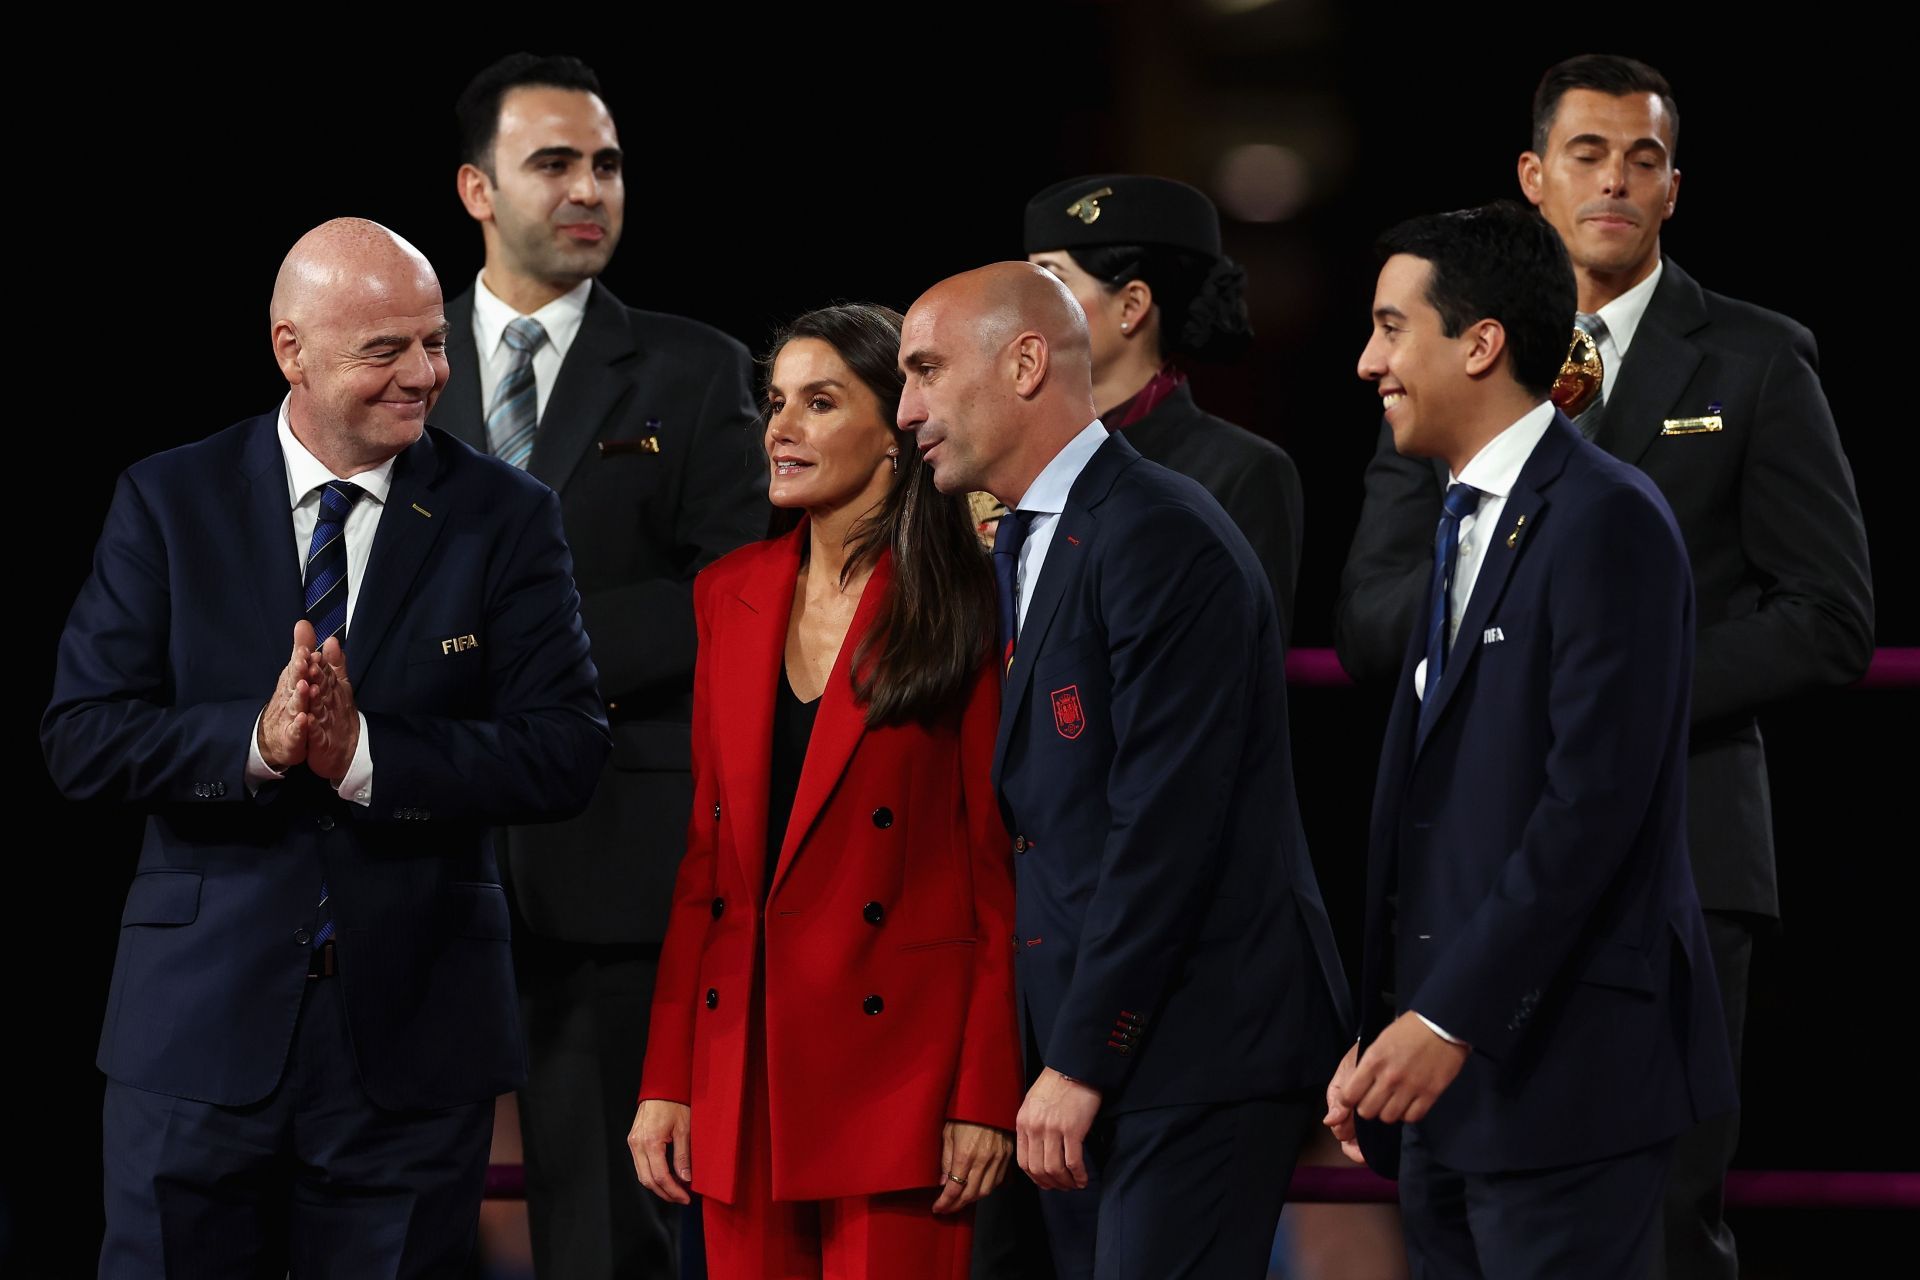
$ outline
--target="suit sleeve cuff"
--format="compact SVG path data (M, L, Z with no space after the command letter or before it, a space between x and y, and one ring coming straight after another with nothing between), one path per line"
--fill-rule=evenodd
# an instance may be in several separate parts
M1448 1043L1463 1047L1471 1047L1466 1041L1451 1034L1431 1020L1415 1011L1415 1016L1431 1031L1437 1036Z
M373 768L371 758L371 736L365 713L357 712L359 720L359 733L357 749L349 768L335 790L341 799L365 807L371 806L371 788Z
M248 760L245 773L245 780L249 793L256 796L261 787L285 777L285 773L274 769L264 761L259 745L260 721L265 709L256 716L249 739Z

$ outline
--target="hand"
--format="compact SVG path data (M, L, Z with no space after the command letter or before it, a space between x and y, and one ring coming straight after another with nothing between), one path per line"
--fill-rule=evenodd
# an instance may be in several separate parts
M691 1183L690 1106L654 1098L641 1101L627 1140L640 1184L662 1200L683 1205L691 1203L687 1187ZM674 1153L670 1164L667 1149L670 1144Z
M1353 1109L1347 1102L1347 1087L1357 1066L1358 1048L1356 1043L1344 1055L1326 1091L1327 1112L1322 1122L1339 1142L1343 1153L1354 1163L1364 1163L1364 1157L1358 1144L1353 1117Z
M1030 1089L1018 1113L1016 1125L1018 1164L1039 1187L1057 1190L1084 1189L1088 1184L1083 1144L1102 1103L1099 1090L1046 1068Z
M314 632L311 624L303 620L295 624L291 654L277 681L275 691L259 716L257 742L262 760L276 771L283 772L307 759L312 682L319 675L313 653Z
M993 1191L1002 1181L1012 1153L1012 1140L1006 1132L995 1128L957 1121L949 1121L944 1125L941 1165L945 1180L932 1211L941 1214L957 1212Z
M352 764L359 742L360 720L347 671L344 651L337 637L329 637L314 659L315 687L309 699L310 713L307 730L307 762L315 774L336 784L346 775Z
M1389 1124L1420 1121L1463 1068L1471 1048L1442 1039L1411 1010L1395 1019L1368 1048L1343 1086L1343 1096L1360 1117Z

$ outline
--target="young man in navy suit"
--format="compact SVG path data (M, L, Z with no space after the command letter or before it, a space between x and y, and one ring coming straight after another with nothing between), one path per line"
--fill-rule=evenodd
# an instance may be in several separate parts
M1731 1070L1709 948L1686 857L1686 776L1694 585L1674 517L1649 478L1583 440L1549 400L1576 305L1572 267L1551 225L1512 203L1410 220L1387 234L1361 377L1377 384L1396 450L1445 463L1450 482L1435 536L1424 619L1403 657L1376 790L1370 847L1359 1041L1332 1078L1326 1120L1354 1156L1398 1177L1409 1252L1417 1276L1643 1277L1653 1262L1662 1185L1677 1134L1734 1104Z
M1243 535L1200 485L1147 461L1094 415L1086 320L1064 285L1034 265L1005 262L949 279L923 295L905 318L901 359L908 381L898 413L946 493L984 489L1008 505L995 545L1007 666L994 775L1016 855L1018 988L1032 1083L1017 1120L1017 1158L1038 1186L1056 1271L1062 1277L1261 1277L1313 1095L1337 1057L1345 987L1305 844L1292 781L1280 628L1268 578Z
M98 1061L106 1076L104 1277L433 1276L460 1274L472 1252L496 1096L524 1077L504 895L498 880L489 825L563 817L584 807L609 748L556 499L546 487L424 425L447 376L445 312L433 270L413 247L373 222L341 218L306 234L282 264L271 306L273 351L291 390L278 410L134 465L121 477L94 560L64 631L42 736L50 774L65 794L144 808L147 831L124 915Z
M1690 853L1737 1069L1746 1017L1748 974L1755 944L1780 917L1768 772L1758 715L1781 699L1856 681L1873 657L1874 606L1866 536L1851 473L1821 381L1814 336L1788 317L1704 288L1663 251L1663 232L1677 207L1679 113L1671 85L1656 69L1629 58L1590 53L1548 69L1534 95L1532 141L1516 165L1520 188L1565 243L1601 366L1602 397L1576 423L1600 448L1647 473L1670 505L1690 553L1697 608L1688 783ZM1342 577L1334 637L1344 666L1359 680L1390 680L1424 605L1428 549L1447 477L1429 459L1399 456L1385 432L1365 476L1365 504ZM1727 1111L1685 1134L1676 1150L1664 1215L1664 1274L1675 1280L1733 1280L1739 1271L1734 1239L1722 1216L1722 1185L1737 1144L1739 1112Z

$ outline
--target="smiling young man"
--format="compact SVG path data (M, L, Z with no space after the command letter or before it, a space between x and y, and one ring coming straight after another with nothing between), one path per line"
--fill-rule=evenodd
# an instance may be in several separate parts
M587 812L568 824L506 831L504 848L531 1068L520 1102L535 1260L542 1276L671 1277L674 1236L658 1202L637 1186L626 1147L659 950L691 801L689 710L695 637L690 583L701 567L767 531L766 478L758 445L749 356L740 344L698 321L627 307L599 281L623 233L626 158L595 74L577 58L508 56L477 75L456 105L464 154L455 180L462 204L481 229L486 259L472 289L449 303L451 378L432 420L458 438L520 466L558 492L616 749Z
M1647 473L1671 506L1689 552L1698 601L1689 758L1688 850L1707 924L1734 1061L1739 1061L1752 947L1779 914L1768 776L1757 715L1776 700L1857 680L1872 656L1873 610L1866 541L1852 478L1818 374L1813 335L1787 317L1704 289L1663 253L1661 235L1677 206L1679 115L1673 91L1659 71L1627 57L1584 54L1549 69L1534 95L1532 144L1517 160L1521 191L1562 239L1572 262L1580 312L1602 363L1602 395L1577 423L1597 446ZM1388 679L1424 609L1430 542L1447 478L1439 464L1399 455L1385 428L1367 473L1365 502L1342 578L1335 630L1342 661L1359 679ZM1722 1217L1722 1185L1739 1134L1736 1110L1716 1117L1683 1137L1675 1153L1664 1218L1665 1275L1729 1280L1739 1271L1732 1237Z
M1515 204L1413 219L1388 233L1360 375L1378 386L1395 450L1444 465L1450 482L1432 540L1424 626L1405 648L1386 735L1371 828L1358 1040L1329 1085L1327 1123L1354 1156L1397 1178L1413 1273L1435 1277L1644 1275L1654 1256L1660 1190L1676 1134L1732 1104L1732 1081L1707 944L1685 857L1685 772L1694 593L1678 528L1650 480L1585 442L1549 401L1575 299L1567 257L1552 229Z

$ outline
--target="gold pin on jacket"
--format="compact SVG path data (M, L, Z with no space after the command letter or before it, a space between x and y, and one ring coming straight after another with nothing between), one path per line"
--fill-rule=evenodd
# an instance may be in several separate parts
M1507 548L1516 548L1521 531L1527 520L1526 514L1520 514L1517 518L1513 529L1506 540Z

